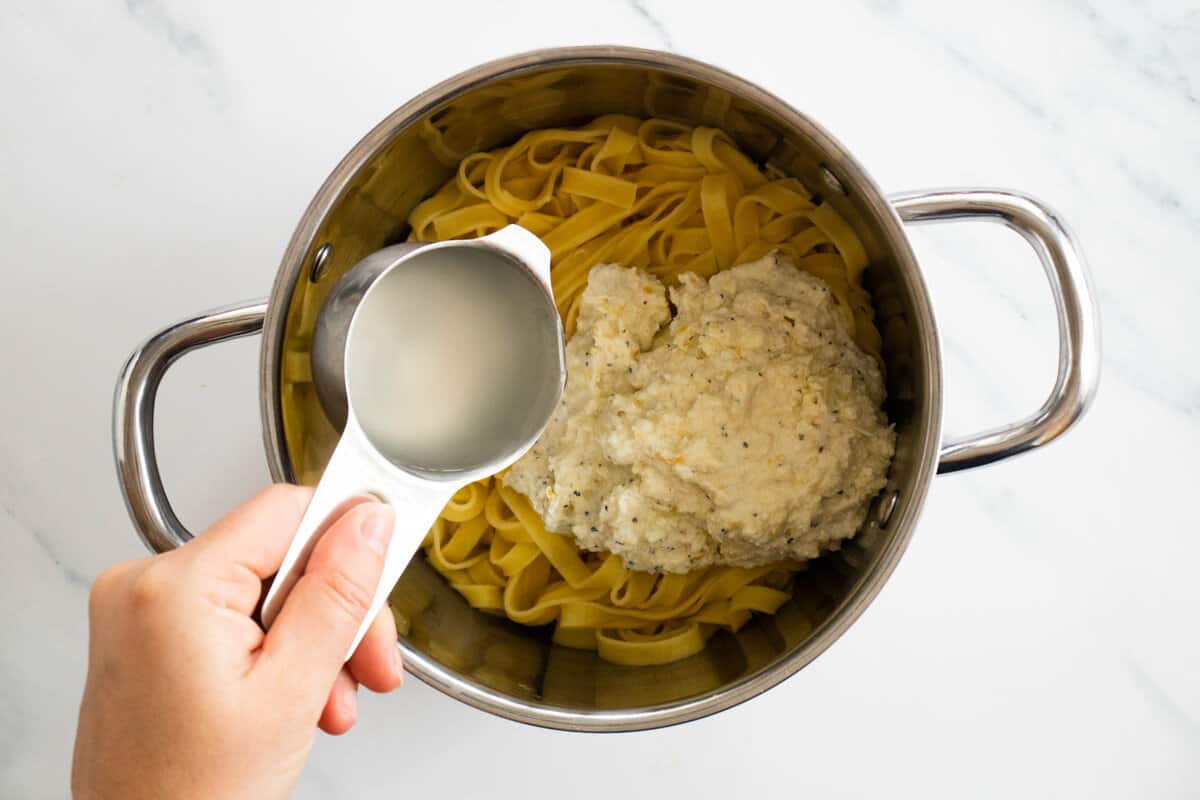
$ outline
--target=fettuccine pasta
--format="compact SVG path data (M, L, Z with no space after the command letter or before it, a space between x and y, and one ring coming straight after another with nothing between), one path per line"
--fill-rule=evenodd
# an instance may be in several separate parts
M452 180L414 209L409 219L415 241L481 237L514 222L537 234L551 251L553 293L568 336L575 330L582 293L592 266L613 262L646 270L669 283L688 270L706 277L777 250L828 284L843 311L851 335L864 351L879 356L880 339L862 277L867 261L865 250L849 225L829 205L815 200L799 180L755 165L721 130L611 114L576 129L531 130L510 147L466 155ZM626 665L664 664L698 652L716 629L738 630L755 613L772 614L789 598L791 577L799 565L788 563L756 568L717 566L687 574L660 575L629 570L616 555L580 551L571 536L548 531L527 499L494 477L465 486L445 507L423 543L429 561L473 607L528 625L554 625L554 641L565 646L593 649L604 659Z

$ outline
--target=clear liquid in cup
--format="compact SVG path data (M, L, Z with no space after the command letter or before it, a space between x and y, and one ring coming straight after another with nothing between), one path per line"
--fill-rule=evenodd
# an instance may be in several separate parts
M364 297L351 324L346 355L347 394L354 414L372 444L394 464L421 473L446 473L481 468L534 438L553 407L559 384L558 315L539 281L512 258L490 249L448 246L420 253L383 274Z

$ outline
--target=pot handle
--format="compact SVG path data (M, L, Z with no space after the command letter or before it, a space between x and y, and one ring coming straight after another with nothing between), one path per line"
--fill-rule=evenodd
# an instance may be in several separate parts
M889 198L902 221L909 223L940 222L975 218L1001 223L1021 234L1033 248L1044 269L1055 304L1058 322L1059 354L1056 381L1043 405L1034 413L1018 422L945 442L940 449L938 473L946 473L987 464L1044 445L1069 429L1089 407L1097 388L1101 363L1101 352L1098 309L1085 261L1069 230L1055 212L1041 202L1025 194L1008 191L980 189L955 189L897 194Z
M127 508L144 543L156 553L166 552L187 542L193 537L176 516L163 487L154 449L154 406L161 379L174 361L190 351L212 344L258 333L262 329L267 307L265 300L255 300L208 311L173 324L150 337L132 353L121 372L116 386L113 415L114 453L119 480Z

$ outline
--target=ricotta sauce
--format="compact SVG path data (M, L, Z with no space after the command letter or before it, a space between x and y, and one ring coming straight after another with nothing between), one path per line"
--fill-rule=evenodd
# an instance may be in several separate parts
M593 268L583 297L576 333L567 345L568 380L562 401L537 444L503 477L507 484L527 496L550 530L572 534L582 549L618 553L632 570L679 573L714 565L750 566L815 557L858 532L872 498L884 487L896 437L881 408L886 390L878 364L854 344L838 304L826 284L773 253L762 259L718 273L708 281L689 272L669 293L658 279L643 271L610 264Z

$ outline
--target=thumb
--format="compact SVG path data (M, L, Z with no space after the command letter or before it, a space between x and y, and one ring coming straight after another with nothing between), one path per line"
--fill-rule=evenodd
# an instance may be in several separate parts
M353 507L330 527L317 544L300 579L296 584L265 638L259 664L281 682L277 685L292 684L318 711L327 699L330 688L341 669L351 643L369 609L383 569L385 555L394 529L394 513L390 507L376 502L366 502Z

